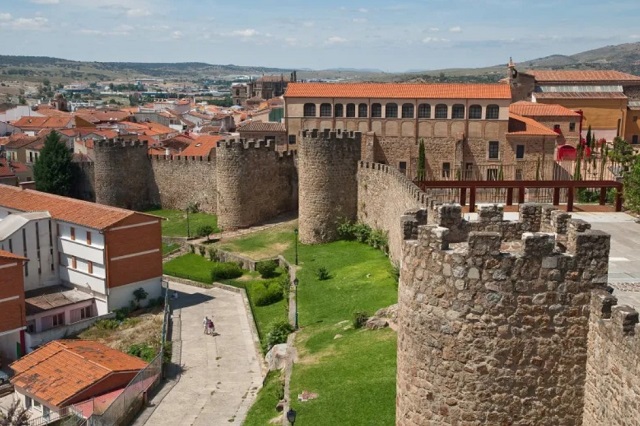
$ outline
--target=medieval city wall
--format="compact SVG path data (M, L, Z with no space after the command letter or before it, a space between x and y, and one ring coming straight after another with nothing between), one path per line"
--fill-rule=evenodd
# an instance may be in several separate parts
M494 206L481 210L479 222L463 221L459 204L439 206L432 225L416 226L419 222L405 220L405 241L399 291L397 393L397 425L507 424L514 425L549 424L578 425L582 423L591 291L606 286L610 240L609 234L591 230L586 222L569 218L539 205L525 204L520 206L521 218L519 222L503 222L501 208Z
M640 406L637 399L640 394L640 328L638 324L638 312L628 306L617 306L617 299L605 291L600 290L593 293L591 300L591 314L589 324L589 334L586 381L585 388L583 425L588 426L636 424L640 416Z
M197 204L199 210L213 214L217 214L217 199L216 158L205 157L167 156L152 155L150 159L154 181L158 189L159 203L163 208L183 210L192 203Z
M293 152L278 153L275 149L275 144L263 141L234 139L219 142L216 151L216 175L218 223L225 230L229 230L248 227L265 221L285 212L295 210L297 204L298 186Z
M301 131L301 139L298 149L299 183L299 236L302 243L309 244L329 242L337 239L337 227L340 220L353 220L357 219L358 197L358 185L356 177L361 153L362 134L358 132L322 131L315 130Z
M358 196L358 220L373 228L388 231L389 255L392 261L397 264L401 258L403 239L402 230L400 226L400 217L410 210L423 209L428 208L428 196L410 181L401 173L394 168L386 165L361 161L359 165L357 178L358 186L357 192ZM422 220L426 220L426 210L424 216Z
M79 161L74 163L74 174L71 191L71 196L78 199L95 202L96 197L95 190L95 163L88 161Z

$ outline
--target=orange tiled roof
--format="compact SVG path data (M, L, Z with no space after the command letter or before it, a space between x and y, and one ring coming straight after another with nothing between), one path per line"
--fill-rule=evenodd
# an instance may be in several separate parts
M532 70L525 73L534 76L537 83L554 82L552 83L567 82L635 82L640 83L640 76L636 76L618 71L610 70L584 70L580 71L570 70Z
M217 142L223 139L223 136L211 135L201 135L178 155L183 156L209 156L212 150L216 148Z
M0 185L0 205L12 209L26 212L43 211L48 211L53 218L91 228L101 230L105 229L136 213L132 211L94 203L26 189L4 185Z
M286 131L284 123L268 122L253 121L248 123L241 126L238 130L240 132L284 132Z
M23 260L28 260L27 258L17 255L7 251L1 250L0 251L0 258L10 259Z
M422 84L408 83L404 84L396 83L290 83L285 94L285 98L372 98L407 99L512 99L509 85L499 84Z
M553 116L555 117L560 116L564 117L565 116L578 117L581 115L576 112L560 105L554 104L546 104L523 101L519 101L510 105L509 110L512 113L522 116Z
M146 367L147 363L135 357L110 348L98 342L85 340L57 340L49 343L24 356L10 365L16 375L10 381L16 386L44 401L54 406L60 407L80 392L115 372L127 372L138 371Z
M627 97L624 93L618 92L537 92L532 95L537 99L627 99Z
M18 120L12 123L15 127L29 129L41 129L45 128L50 129L61 129L67 127L73 119L71 116L61 116L43 117L39 117L23 116Z
M530 118L521 116L510 112L509 117L509 130L507 135L539 136L549 136L558 137L557 133L545 126Z

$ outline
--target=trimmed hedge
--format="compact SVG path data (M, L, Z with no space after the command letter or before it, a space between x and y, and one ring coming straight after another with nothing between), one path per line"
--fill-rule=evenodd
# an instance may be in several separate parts
M222 263L214 263L211 270L211 280L214 281L229 279L237 278L243 275L243 272L241 268L237 263L231 262L226 262Z
M283 290L281 284L277 280L273 280L256 285L254 296L254 302L256 306L265 306L273 304L278 302L284 298Z

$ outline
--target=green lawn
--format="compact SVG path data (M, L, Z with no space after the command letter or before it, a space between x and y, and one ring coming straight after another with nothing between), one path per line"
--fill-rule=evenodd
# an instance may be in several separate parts
M244 425L249 426L253 425L258 426L268 425L270 419L274 418L275 407L278 402L283 391L284 382L283 373L280 371L273 371L268 373L263 386L258 395L256 400L250 409L245 420Z
M213 262L211 262L205 258L196 254L189 253L164 263L163 268L163 272L164 274L196 281L207 284L211 284L211 272L213 268Z
M297 226L297 221L293 221L261 231L249 234L245 236L224 240L219 243L218 247L223 250L245 255L250 258L255 260L259 260L276 257L294 246L295 242L295 235L294 230Z
M163 242L162 245L162 249L163 255L166 255L176 250L180 247L179 244L174 243L168 244L167 244Z
M162 221L162 232L163 236L176 237L187 237L187 216L185 211L175 210L160 209L147 211L145 213L156 215L166 218L167 220ZM218 232L217 223L217 216L205 213L189 213L189 235L192 237L196 236L199 228L204 225L209 225L214 228L214 232Z

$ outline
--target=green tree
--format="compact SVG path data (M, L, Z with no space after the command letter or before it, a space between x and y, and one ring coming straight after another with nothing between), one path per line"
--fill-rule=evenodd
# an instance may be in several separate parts
M42 151L34 166L34 175L36 183L36 189L40 191L66 196L70 193L73 174L72 161L72 155L64 143L60 140L60 136L57 132L53 131L46 137Z
M210 241L210 236L213 232L214 230L213 226L209 225L203 225L198 228L197 232L199 237L206 237L206 242Z
M630 210L634 212L640 212L640 161L636 158L633 162L628 172L624 174L624 192L625 206Z
M29 425L29 420L30 414L26 409L22 407L20 402L17 398L7 410L6 414L0 409L0 426L25 426Z
M622 138L616 137L614 140L612 149L609 152L609 156L612 161L622 167L622 171L626 171L634 160L635 155L632 146Z
M418 162L417 179L420 180L425 180L426 160L424 141L423 139L420 139L419 147Z

